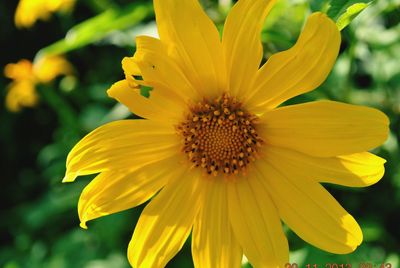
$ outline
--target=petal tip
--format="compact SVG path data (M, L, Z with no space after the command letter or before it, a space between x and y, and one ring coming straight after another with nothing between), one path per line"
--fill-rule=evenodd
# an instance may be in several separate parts
M357 247L362 244L363 238L363 234L360 226L350 214L347 214L343 219L343 223L348 232L346 244L348 246L348 250L346 250L342 253L345 254L350 253L356 250Z
M116 93L117 92L122 89L128 87L127 81L126 80L123 80L116 82L112 84L112 85L107 91L107 95L112 98L115 97Z
M83 229L87 230L88 228L86 224L86 221L81 221L80 223L80 227Z
M62 183L67 183L74 182L75 178L76 180L76 175L74 174L69 173L69 174L67 173L62 180Z

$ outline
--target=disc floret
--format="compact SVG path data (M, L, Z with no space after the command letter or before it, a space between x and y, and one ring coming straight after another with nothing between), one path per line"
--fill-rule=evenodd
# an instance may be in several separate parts
M259 147L263 144L263 140L257 134L256 128L258 117L244 110L241 103L227 94L224 94L220 97L212 100L206 99L196 104L190 106L186 119L177 127L179 133L183 138L183 151L187 154L190 161L197 167L204 168L208 174L216 176L219 174L225 174L229 175L234 174L245 173L250 162L257 158Z

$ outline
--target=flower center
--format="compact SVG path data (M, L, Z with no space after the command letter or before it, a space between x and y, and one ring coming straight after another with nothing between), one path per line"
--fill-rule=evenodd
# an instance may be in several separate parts
M242 104L225 93L223 96L210 101L206 99L190 107L190 112L182 123L177 128L179 133L184 139L183 151L187 154L190 161L197 167L201 167L205 169L207 173L216 176L220 173L231 174L245 173L248 164L256 159L258 147L262 146L263 140L257 135L256 126L258 117L242 109Z

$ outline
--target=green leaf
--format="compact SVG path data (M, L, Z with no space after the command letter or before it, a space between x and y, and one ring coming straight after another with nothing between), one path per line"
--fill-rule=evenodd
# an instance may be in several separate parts
M123 30L138 24L146 18L153 14L153 9L151 3L141 2L140 1L123 8L116 8L108 10L75 26L69 30L64 38L40 50L37 55L37 58L47 56L63 54L90 44L102 39L112 32L118 30Z
M330 4L330 7L327 13L327 15L331 18L336 21L342 14L344 14L349 7L355 4L362 3L369 3L372 1L368 0L332 0Z
M347 8L345 13L341 15L338 19L336 23L340 31L350 24L350 22L356 18L358 14L359 14L365 9L369 6L369 3L356 3Z

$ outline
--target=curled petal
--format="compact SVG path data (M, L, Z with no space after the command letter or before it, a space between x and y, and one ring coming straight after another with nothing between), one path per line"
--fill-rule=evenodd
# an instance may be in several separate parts
M340 33L334 22L323 13L317 12L310 16L296 44L291 49L272 55L257 73L255 82L247 104L253 112L263 113L267 110L275 108L280 104L289 99L317 88L326 78L330 72L336 60L339 51L341 40Z

